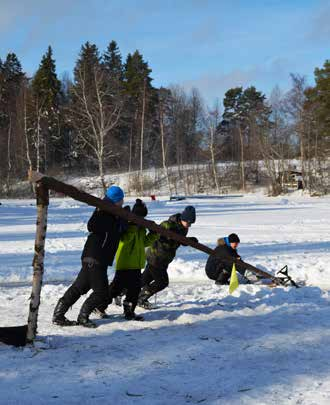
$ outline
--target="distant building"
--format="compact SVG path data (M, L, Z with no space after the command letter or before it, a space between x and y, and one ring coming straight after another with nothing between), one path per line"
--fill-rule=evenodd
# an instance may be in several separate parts
M279 184L283 187L297 189L302 189L304 188L303 183L302 172L294 170L286 170L288 171L279 172L277 180Z

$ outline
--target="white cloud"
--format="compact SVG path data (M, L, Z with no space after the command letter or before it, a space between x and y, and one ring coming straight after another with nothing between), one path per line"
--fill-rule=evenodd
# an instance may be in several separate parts
M0 33L4 33L7 32L15 21L15 20L20 13L20 9L19 9L18 5L13 2L8 1L4 0L0 0Z
M329 42L330 36L330 4L326 5L323 5L319 11L312 19L311 29L307 34L307 38L311 40L321 41L325 41Z
M183 87L190 90L193 87L197 87L208 101L206 102L212 102L216 97L222 98L225 92L232 87L245 87L253 85L257 87L258 90L265 92L265 83L270 82L274 85L288 79L290 71L289 66L289 60L282 58L278 58L266 65L259 65L244 69L239 68L223 73L216 73L214 72L206 73L195 79L187 80L182 83Z

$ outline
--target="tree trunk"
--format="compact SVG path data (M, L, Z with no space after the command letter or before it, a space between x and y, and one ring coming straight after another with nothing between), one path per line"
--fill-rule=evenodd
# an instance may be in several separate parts
M305 150L304 137L304 133L302 121L302 117L300 117L300 130L299 128L300 136L300 153L301 165L301 169L303 185L303 189L305 189L306 185L306 181L305 176L306 176L305 171Z
M32 165L32 161L30 155L30 148L28 136L27 125L27 110L25 94L26 89L24 92L24 131L26 146L26 156L28 163L29 167L29 171L33 169Z
M36 183L37 214L35 248L35 252L33 262L33 273L32 290L30 299L30 303L28 321L27 342L32 343L36 336L37 330L37 324L40 301L40 296L43 278L44 268L44 260L45 250L44 252L47 224L47 216L49 200L49 190L41 183Z
M46 132L46 136L44 138L44 154L43 161L44 159L43 169L46 173L48 169L47 158L48 160L48 152L47 147L48 139L47 139L48 137Z
M217 193L220 194L220 190L217 172L216 164L215 160L214 147L214 133L215 129L211 124L210 131L210 151L211 155L212 169L215 185L216 185Z
M40 169L40 111L38 105L37 106L37 129L36 148L36 161L37 159L36 166L36 170L39 171Z
M141 126L141 130L140 149L140 182L141 196L143 193L143 157L144 137L144 129L145 113L146 93L146 79L144 79L143 98L142 103L142 107Z
M27 111L26 92L26 88L24 88L24 132L26 148L26 156L28 163L29 167L29 171L32 171L33 169L32 162L30 154L30 147L28 134L27 125ZM31 184L31 192L35 193L35 185L33 184Z
M7 170L6 187L6 191L8 197L10 191L11 175L12 164L11 163L11 145L12 125L12 121L11 114L9 114L9 125L8 129L7 146L7 163L8 167Z
M107 184L105 180L103 164L103 156L101 155L102 156L98 156L98 160L99 172L101 183L104 193L106 192L107 188Z
M243 136L242 131L240 126L239 124L238 128L240 140L240 156L241 174L241 179L242 181L241 186L243 191L245 191L245 172L244 153L244 149Z
M164 132L163 112L163 107L161 102L159 108L160 124L161 142L162 156L162 160L163 168L167 183L168 191L169 189L169 193L171 196L171 187L169 177L168 169L166 163L165 141Z

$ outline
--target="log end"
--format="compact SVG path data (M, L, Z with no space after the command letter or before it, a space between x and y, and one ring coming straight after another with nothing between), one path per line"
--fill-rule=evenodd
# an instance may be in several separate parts
M39 172L31 170L29 170L28 173L28 178L29 182L34 183L35 183L41 180L45 175Z

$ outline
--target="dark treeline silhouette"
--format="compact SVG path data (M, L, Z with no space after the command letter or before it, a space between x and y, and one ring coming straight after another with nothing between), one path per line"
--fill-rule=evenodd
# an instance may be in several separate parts
M271 193L275 195L285 191L293 159L297 159L302 186L312 192L324 193L329 192L330 77L330 61L326 60L323 67L315 69L315 86L308 87L304 76L291 74L292 88L284 94L276 85L268 101L264 94L252 86L247 88L238 87L229 89L225 94L222 107L218 101L211 107L206 107L197 88L188 92L178 86L155 88L152 82L152 70L139 51L128 54L124 61L115 41L111 41L102 54L95 44L87 42L82 46L74 67L73 75L65 74L59 79L52 50L49 46L34 76L29 78L24 72L18 57L11 52L0 62L0 194L10 196L18 180L26 178L27 168L55 175L66 174L97 174L103 187L107 187L105 174L119 172L132 172L132 189L141 192L149 186L143 170L152 167L159 168L170 193L177 192L180 184L186 193L214 190L221 192L223 186L245 190L250 184L262 184L265 178Z

